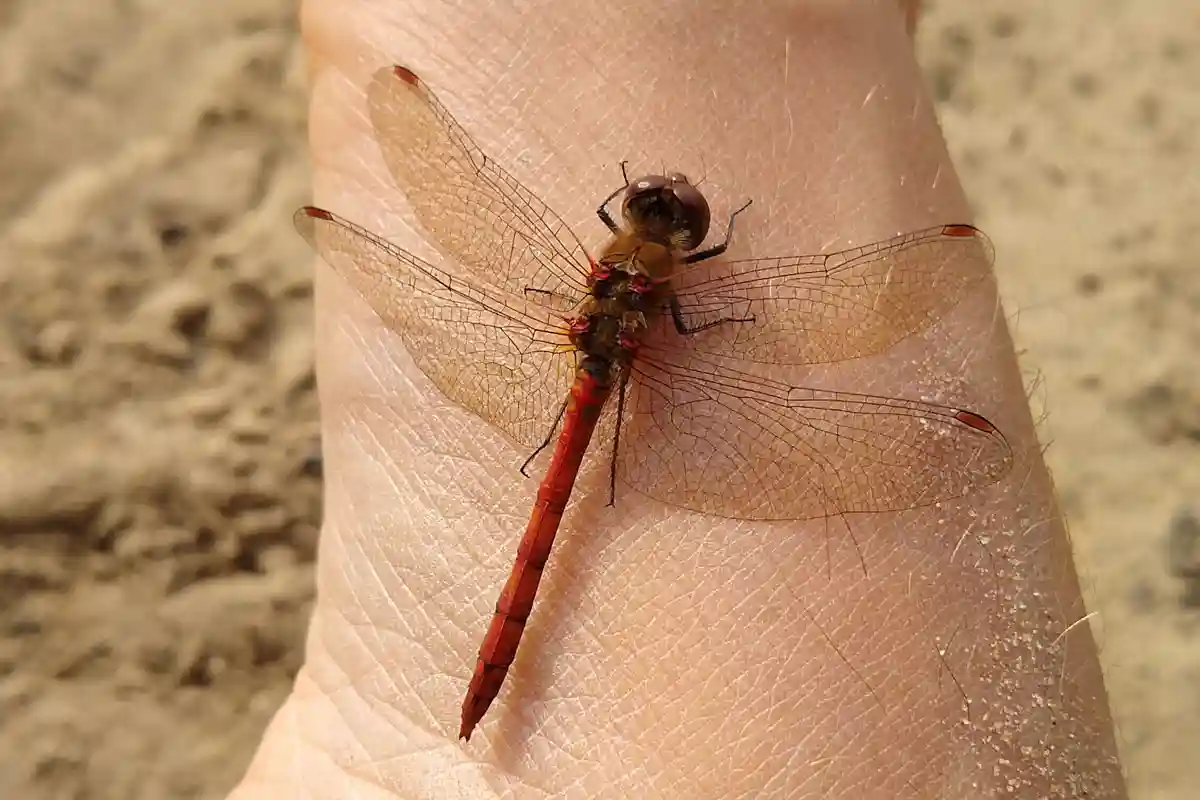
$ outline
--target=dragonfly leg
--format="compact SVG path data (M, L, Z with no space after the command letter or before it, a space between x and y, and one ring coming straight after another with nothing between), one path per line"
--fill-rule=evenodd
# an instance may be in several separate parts
M554 441L556 433L563 418L567 406L568 400L565 398L560 407L553 424L546 438L537 448L525 461L520 468L521 474L525 477L530 477L526 470L533 460ZM525 291L532 291L528 289Z
M620 228L609 213L607 209L608 204L620 193L628 187L629 183L626 169L627 161L623 160L620 163L623 180L623 185L611 192L603 201L597 209L597 214L600 219L613 234L619 233Z
M717 326L729 323L751 323L755 321L755 316L751 315L743 317L723 317L716 320L693 326L689 326L676 296L672 294L668 301L671 315L676 331L682 335L692 335Z
M691 264L696 263L720 255L726 251L731 240L736 217L751 205L752 199L746 202L743 206L731 213L727 227L724 240L717 244L703 250L692 253L683 259L684 263Z
M615 498L617 463L621 426L626 398L626 389L629 377L627 372L622 378L618 388L617 408L616 412L617 416L613 439L613 443L610 461L610 497L607 506L615 508Z

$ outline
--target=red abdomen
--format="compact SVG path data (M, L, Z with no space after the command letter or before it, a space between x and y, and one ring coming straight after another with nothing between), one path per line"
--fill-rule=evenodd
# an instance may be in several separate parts
M467 739L498 693L512 663L533 604L561 519L598 420L611 389L582 368L570 390L561 431L547 472L540 486L531 518L519 545L515 564L497 602L495 612L479 652L476 668L463 705L460 738Z

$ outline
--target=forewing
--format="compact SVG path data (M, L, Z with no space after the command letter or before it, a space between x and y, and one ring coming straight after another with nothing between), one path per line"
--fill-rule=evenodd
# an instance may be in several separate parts
M385 323L399 334L418 366L443 393L530 448L540 443L552 424L574 377L575 357L560 317L537 301L537 295L522 296L481 287L435 267L358 226L323 209L304 207L294 215L297 229L332 267L360 293Z
M984 418L969 411L915 401L794 386L736 370L701 357L674 360L669 352L644 348L634 364L621 432L618 470L624 484L663 502L710 514L754 520L810 519L846 513L896 511L961 496L998 481L1011 468L1012 452L1003 435Z
M586 293L590 262L578 238L552 210L482 152L418 76L401 66L377 71L368 92L370 114L385 161L421 223L445 254L461 263L474 281L519 294L530 288L556 296L576 298Z
M689 337L689 349L744 361L792 365L828 363L880 353L905 338L930 326L989 277L993 250L985 235L973 226L959 224L934 227L870 245L828 254L746 260L711 264L705 261L680 272L671 281L687 327L713 326Z

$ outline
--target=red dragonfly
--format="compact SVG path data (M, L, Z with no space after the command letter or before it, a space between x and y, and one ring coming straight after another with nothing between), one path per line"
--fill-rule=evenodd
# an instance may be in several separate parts
M467 740L497 695L518 647L582 460L594 437L603 442L610 461L610 504L618 482L652 498L691 510L738 519L789 520L907 509L966 494L999 480L1011 468L1012 452L1002 433L979 413L913 400L817 389L789 383L780 368L833 362L878 353L936 321L989 275L991 248L985 236L969 224L947 224L841 252L701 264L725 251L739 210L730 215L725 240L703 250L711 214L703 194L680 173L626 180L596 211L614 237L594 260L555 213L480 150L420 78L403 66L378 71L367 93L371 119L388 168L445 258L437 267L327 210L306 206L296 213L296 226L311 244L401 337L416 363L440 390L536 453L555 445L513 568L495 608L463 706L460 737ZM606 209L622 192L620 224Z

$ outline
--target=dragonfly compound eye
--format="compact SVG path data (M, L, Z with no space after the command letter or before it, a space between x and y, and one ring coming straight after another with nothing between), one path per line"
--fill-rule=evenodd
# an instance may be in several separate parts
M674 177L680 179L672 183L671 190L679 206L677 214L679 218L678 229L687 234L682 246L686 250L692 250L699 246L707 236L710 225L711 212L706 199L699 189L689 183L683 175L677 173Z
M692 250L704 240L709 229L710 211L706 200L700 191L693 186L681 172L667 175L647 175L631 181L626 191L623 203L624 216L643 234L661 241L673 240L685 250Z
M627 206L640 200L656 197L672 183L668 177L660 175L645 175L630 182L625 192L623 205Z

